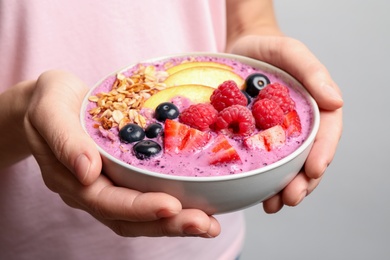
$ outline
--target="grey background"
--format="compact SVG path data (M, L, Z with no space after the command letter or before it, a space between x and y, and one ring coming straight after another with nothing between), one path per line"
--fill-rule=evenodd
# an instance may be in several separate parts
M298 1L286 0L274 0L280 26L287 35L297 38L305 43L327 67L342 90L345 102L344 113L344 132L335 158L318 188L298 206L294 208L285 207L281 212L271 215L263 214L261 204L245 210L247 225L247 238L241 260L254 259L316 259L348 259L390 259L390 172L389 133L390 79L390 1L384 0L329 0L325 1L305 0Z

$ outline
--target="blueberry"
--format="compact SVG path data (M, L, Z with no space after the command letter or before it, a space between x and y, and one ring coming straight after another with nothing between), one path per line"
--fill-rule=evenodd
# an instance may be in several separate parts
M158 154L162 150L161 146L157 142L150 140L142 140L134 145L133 148L134 153L137 158L141 160L149 159L149 158Z
M143 129L139 125L132 123L125 125L119 132L119 136L122 142L126 143L130 143L139 141L144 139L145 137L145 133Z
M178 117L179 115L179 110L173 103L167 102L163 102L157 106L155 112L155 116L158 121L164 121L167 119L174 119Z
M163 126L161 124L157 123L153 123L149 125L148 125L145 130L146 137L151 138L156 138L162 132L163 128Z
M270 83L270 81L266 75L258 73L253 73L246 78L245 83L245 90L251 97L255 97L259 94L260 90Z

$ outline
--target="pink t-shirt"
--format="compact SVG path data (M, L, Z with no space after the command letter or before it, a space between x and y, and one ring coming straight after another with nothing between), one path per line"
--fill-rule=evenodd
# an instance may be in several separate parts
M144 0L140 1L48 0L33 1L27 0L0 0L0 88L1 92L22 80L36 78L44 71L50 69L63 69L73 72L91 86L103 77L115 70L138 61L165 55L193 51L222 51L225 43L225 0L219 0ZM190 238L124 238L117 235L85 212L68 207L57 194L50 191L43 183L39 168L32 156L7 169L0 169L0 259L138 259L234 259L241 249L244 235L244 224L242 212L217 216L222 226L222 233L218 238L212 239Z

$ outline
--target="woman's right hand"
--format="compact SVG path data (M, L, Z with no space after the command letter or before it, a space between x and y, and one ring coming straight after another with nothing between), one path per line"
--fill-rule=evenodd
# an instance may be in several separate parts
M121 236L186 236L215 237L220 233L220 226L215 218L195 209L182 209L182 204L175 198L165 193L142 193L138 191L115 186L108 178L101 174L102 164L100 155L94 143L81 127L79 115L82 100L88 89L78 78L71 74L61 71L50 71L42 74L36 82L25 114L24 121L25 130L30 148L40 167L43 179L48 188L54 192L59 194L65 203L74 208L82 209L87 212Z

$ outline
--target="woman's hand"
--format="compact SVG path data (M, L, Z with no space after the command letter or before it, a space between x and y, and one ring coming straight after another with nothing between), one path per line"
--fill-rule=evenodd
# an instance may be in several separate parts
M32 153L39 164L45 184L53 191L59 194L65 203L72 207L84 210L103 223L121 236L187 236L216 237L220 232L220 227L216 219L207 215L203 211L192 209L182 209L181 203L175 198L163 193L146 193L114 186L110 180L100 173L102 168L102 161L94 143L83 130L81 126L79 116L82 100L88 89L79 79L68 73L60 71L50 71L41 75L35 85L24 119L25 130Z
M263 203L264 210L268 213L274 213L280 210L284 205L293 206L297 205L309 194L317 187L326 169L331 162L335 154L338 143L342 133L342 110L343 102L340 91L336 83L332 79L327 70L309 50L305 45L298 41L284 36L271 36L247 35L234 42L230 49L230 52L260 60L276 66L292 75L305 86L317 102L320 109L320 128L304 167L302 170L285 189L278 194L272 197Z

